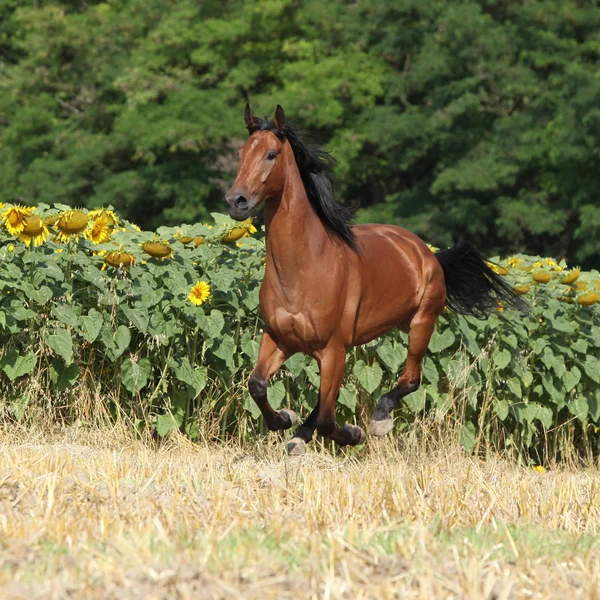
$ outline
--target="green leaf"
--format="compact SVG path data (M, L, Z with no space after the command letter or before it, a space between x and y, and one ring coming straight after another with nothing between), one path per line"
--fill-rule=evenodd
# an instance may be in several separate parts
M134 307L122 306L122 310L125 315L134 326L141 332L145 334L148 329L149 317L147 309Z
M588 411L590 416L593 421L597 423L600 419L600 389L597 388L590 393L587 398L588 402Z
M505 400L496 399L494 402L494 411L499 418L503 421L508 417L509 411L509 403Z
M493 356L494 365L499 369L503 369L508 366L511 360L511 354L508 350L504 349L501 350L497 348L494 353Z
M304 368L307 364L306 356L301 353L297 353L292 356L286 360L285 365L290 372L294 377L298 377L302 372Z
M58 391L63 391L72 387L77 381L80 374L80 370L77 363L71 363L70 365L66 366L64 361L59 358L53 360L50 369L50 377L55 386Z
M461 429L460 440L461 444L467 452L471 452L475 446L476 436L476 429L474 423L469 421L463 424Z
M97 339L103 324L102 314L94 308L91 308L86 316L81 316L78 321L80 333L87 342L92 343Z
M25 321L33 318L37 316L36 312L30 309L25 307L22 303L14 299L7 308L6 312L18 321Z
M448 348L454 344L456 337L450 328L446 328L444 332L440 334L436 329L432 335L428 348L431 352L436 354Z
M569 393L573 389L574 389L579 382L581 378L581 371L575 366L570 370L565 372L563 380L566 392Z
M529 408L532 419L538 419L546 429L551 429L553 422L553 412L551 408L542 405L538 403L529 403Z
M426 404L426 393L427 391L425 386L421 386L419 389L403 398L403 402L413 413L417 413L421 411L425 408Z
M203 390L206 385L207 377L207 369L205 366L201 366L194 368L187 357L182 357L174 360L174 371L176 376L179 380L193 388L196 396Z
M34 288L27 293L28 298L32 301L41 306L46 304L53 296L53 291L47 286L43 285L38 288Z
M224 335L220 340L218 348L214 350L214 354L225 361L230 370L233 370L234 366L234 362L233 360L236 349L235 343L233 338L229 335Z
M278 381L268 386L267 391L267 396L272 408L276 410L279 409L286 395L285 387L282 381Z
M242 351L253 363L257 361L259 350L260 345L258 341L249 337L245 338L242 338L240 346Z
M318 367L316 361L312 360L307 364L305 365L303 369L307 376L310 382L314 387L319 388L320 384L320 377Z
M75 328L78 324L78 317L74 310L70 306L66 304L61 304L53 307L52 311L56 318L64 324Z
M431 358L426 356L423 361L422 366L422 371L424 379L431 384L437 386L439 379L439 374L436 367L434 362Z
M588 415L589 408L587 399L582 395L578 395L567 403L567 407L570 413L581 421L584 422Z
M129 328L123 325L119 325L113 337L113 345L112 352L115 359L119 357L128 347L131 340L131 336Z
M16 350L12 349L5 354L0 364L2 369L11 381L14 381L18 378L30 372L34 367L36 363L36 356L32 351L22 356L19 355Z
M521 384L518 378L514 377L507 381L507 384L509 389L517 398L521 399L522 397L522 393Z
M177 427L175 420L171 414L167 413L162 415L157 415L155 419L155 429L157 433L160 437L164 437L173 429Z
M219 310L213 309L209 315L199 315L197 321L201 328L205 333L207 337L214 338L218 338L222 332L225 322L223 313Z
M346 386L341 388L339 393L338 402L342 405L349 409L351 413L355 413L356 409L357 401L357 390L353 384L349 384Z
M353 371L354 374L358 379L361 385L368 393L372 394L379 386L383 373L381 368L378 363L374 363L372 366L366 365L361 359L355 363Z
M379 357L392 373L396 374L405 360L408 352L404 346L393 347L389 339L384 339L384 341L377 347L376 352Z
M46 342L51 349L64 360L66 365L70 365L73 359L72 353L73 347L71 333L66 329L62 328L58 328L53 331L55 332L46 336Z
M245 393L244 399L243 406L245 410L249 412L253 419L257 419L261 416L261 412L256 403L249 393Z
M131 393L134 394L138 392L147 384L152 371L152 366L150 362L146 357L134 362L129 357L123 361L121 368L121 376L122 382L127 390Z
M600 361L594 356L588 354L583 365L584 370L588 376L596 383L600 383Z

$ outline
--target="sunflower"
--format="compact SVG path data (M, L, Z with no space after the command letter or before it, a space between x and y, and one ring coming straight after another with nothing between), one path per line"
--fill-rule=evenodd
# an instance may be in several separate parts
M252 217L242 222L240 226L235 227L228 231L222 239L222 241L227 242L236 242L240 239L249 235L257 232L257 230L252 223Z
M571 284L575 282L579 277L582 271L578 268L576 268L572 270L562 279L561 283L566 284Z
M39 246L46 242L49 236L49 231L47 226L39 216L30 213L24 216L24 225L21 233L18 238L25 243L28 248L31 245L32 239L35 247Z
M99 216L89 224L88 228L84 232L84 237L95 244L99 244L107 242L110 240L110 229L111 223L106 216Z
M533 278L535 282L543 284L547 284L552 278L552 274L549 272L545 270L539 270L534 273Z
M173 258L173 250L168 242L154 241L148 241L141 245L145 253L151 256L164 259L165 258Z
M210 288L209 284L203 281L198 281L192 288L188 296L188 298L193 305L199 306L205 302L209 298L210 294Z
M94 221L101 220L101 219L107 222L109 226L114 226L118 225L118 218L116 214L112 210L106 209L96 209L88 213L88 218Z
M509 267L513 268L518 267L516 266L524 261L520 258L518 258L513 256L507 260Z
M126 270L136 261L133 255L127 252L123 251L114 251L105 255L104 260L104 264L102 268L103 271L107 265L117 268L122 267Z
M33 207L29 207L18 205L7 209L2 213L1 217L10 235L17 235L21 233L24 227L25 216L33 211Z
M56 225L60 232L57 237L57 241L62 242L68 242L73 234L77 243L79 240L79 235L86 227L88 223L87 216L82 211L76 210L71 210L63 212L55 225Z

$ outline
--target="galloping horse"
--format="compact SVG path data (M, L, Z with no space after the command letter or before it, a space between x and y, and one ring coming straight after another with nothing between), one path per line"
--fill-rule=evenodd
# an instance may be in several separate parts
M335 406L344 373L348 348L366 343L397 327L408 334L408 356L398 384L380 398L369 427L370 435L383 436L393 428L391 413L403 397L419 388L420 367L438 316L446 306L460 313L482 316L496 309L499 299L520 309L521 305L511 288L493 272L472 244L463 242L434 254L420 238L401 227L379 224L351 225L351 212L334 200L333 160L324 150L304 142L286 121L283 109L278 105L272 120L256 118L246 104L245 123L250 137L239 152L240 164L235 182L225 197L231 218L244 221L260 204L264 204L266 235L266 269L260 292L260 309L265 322L257 363L248 381L249 391L261 411L269 430L289 429L299 421L291 409L273 410L267 399L267 384L271 377L293 353L302 352L316 359L320 369L319 401L286 448L290 454L302 454L315 431L342 446L362 444L366 435L360 427L348 424L340 428L336 423Z

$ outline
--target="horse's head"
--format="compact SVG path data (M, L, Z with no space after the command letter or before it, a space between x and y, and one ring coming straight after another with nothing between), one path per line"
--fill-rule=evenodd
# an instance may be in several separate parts
M237 220L245 220L253 210L266 200L279 196L283 189L285 179L284 170L283 150L285 146L285 114L282 108L278 105L273 118L273 126L267 128L263 126L265 122L255 118L247 103L244 116L246 127L250 135L247 141L239 151L240 161L236 180L225 196L230 216Z

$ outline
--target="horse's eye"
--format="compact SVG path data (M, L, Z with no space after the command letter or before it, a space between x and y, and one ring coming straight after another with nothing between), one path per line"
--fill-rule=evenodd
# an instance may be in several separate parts
M267 159L269 160L273 160L276 158L277 154L274 150L270 150L267 155Z

